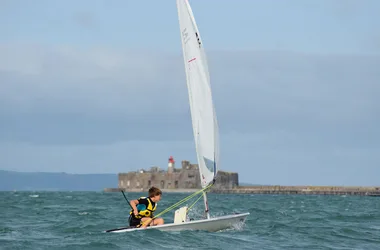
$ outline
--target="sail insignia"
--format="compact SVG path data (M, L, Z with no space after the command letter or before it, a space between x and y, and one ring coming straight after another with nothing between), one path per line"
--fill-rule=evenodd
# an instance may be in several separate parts
M216 168L216 164L215 161L207 158L203 156L204 161L206 166L209 171L215 174L216 170L215 172Z

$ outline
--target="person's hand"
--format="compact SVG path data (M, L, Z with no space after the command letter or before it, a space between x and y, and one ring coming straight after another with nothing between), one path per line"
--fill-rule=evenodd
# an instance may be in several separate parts
M136 208L134 211L134 215L137 216L138 214L138 210Z

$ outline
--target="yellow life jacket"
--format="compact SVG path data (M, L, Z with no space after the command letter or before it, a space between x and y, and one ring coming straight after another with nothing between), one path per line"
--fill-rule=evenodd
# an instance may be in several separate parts
M153 217L153 212L156 210L157 204L156 202L153 207L153 202L151 201L149 197L140 197L140 199L145 199L148 201L148 205L146 208L145 204L138 204L137 207L138 211L138 215L137 216L135 215L133 216L139 219L143 217ZM134 214L132 209L130 213L131 215Z

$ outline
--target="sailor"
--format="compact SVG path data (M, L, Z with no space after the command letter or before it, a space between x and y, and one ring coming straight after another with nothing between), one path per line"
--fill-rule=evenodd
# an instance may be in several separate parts
M153 214L157 207L157 203L161 198L162 192L159 188L151 187L148 192L148 197L141 197L136 200L131 200L130 203L132 210L130 211L129 222L130 227L140 227L145 228L148 226L152 226L164 224L164 220L161 218L153 218L154 216Z

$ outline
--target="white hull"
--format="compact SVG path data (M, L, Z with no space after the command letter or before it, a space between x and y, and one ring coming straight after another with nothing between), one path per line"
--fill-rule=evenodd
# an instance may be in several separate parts
M164 231L171 231L194 230L200 230L205 231L214 232L226 229L233 228L238 225L244 223L246 218L250 213L244 213L242 214L238 214L230 215L207 219L191 221L176 224L174 223L167 224L150 227L147 227L146 230L153 229ZM107 230L106 232L120 233L124 232L128 232L142 230L146 229L140 228L119 228L117 229Z

